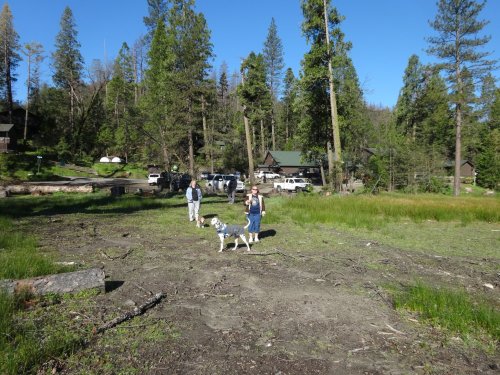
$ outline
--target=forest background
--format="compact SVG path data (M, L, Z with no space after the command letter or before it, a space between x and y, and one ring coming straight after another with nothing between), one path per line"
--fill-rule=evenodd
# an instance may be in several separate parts
M420 26L428 29L427 52L438 56L430 65L415 53L409 56L397 102L392 108L369 104L351 57L352 44L343 31L343 17L335 2L312 0L299 2L303 18L298 26L307 44L298 69L285 67L283 45L275 19L271 19L261 51L248 51L239 68L231 72L225 62L215 68L210 26L193 1L147 0L146 33L133 42L123 43L113 61L102 60L84 61L78 36L79 30L71 8L64 9L53 47L25 41L15 30L15 18L7 3L3 6L0 22L2 44L1 93L3 110L11 114L15 108L23 108L29 116L38 120L39 127L31 135L26 126L24 148L57 160L66 160L89 165L103 155L119 155L128 161L144 165L154 162L161 163L168 170L175 164L195 175L199 169L249 171L249 159L261 160L266 150L302 150L305 159L314 160L326 167L331 162L326 156L333 141L329 80L335 86L337 119L342 155L340 166L344 175L364 177L366 182L391 190L398 188L410 190L441 191L444 187L445 164L457 157L457 138L461 157L472 162L478 172L477 183L488 188L497 188L500 173L498 124L499 90L496 85L497 68L495 61L487 56L491 45L482 17L485 2L457 1L470 9L457 9L458 14L467 14L469 22L475 22L472 32L463 34L479 43L467 45L476 55L472 61L462 61L459 86L454 80L445 57L439 55L437 39L449 30L436 24L439 16L446 15L448 1L437 2L435 23ZM13 91L22 59L28 63L26 84L28 96L24 99L14 100ZM50 61L52 83L45 82L41 76L42 61ZM331 43L327 47L323 10L327 15ZM366 147L377 151L368 163L362 156ZM460 115L461 135L457 136L457 111ZM332 65L333 77L328 78L328 60ZM244 118L248 119L248 129L245 133Z

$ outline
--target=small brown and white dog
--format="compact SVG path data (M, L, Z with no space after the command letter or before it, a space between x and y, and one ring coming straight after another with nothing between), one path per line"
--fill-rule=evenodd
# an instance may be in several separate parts
M196 226L199 228L204 228L204 226L205 218L203 216L199 216L197 220L196 221Z
M224 242L225 238L232 236L235 240L235 244L232 250L236 250L238 246L238 236L245 243L248 251L250 251L250 247L245 235L245 229L249 227L250 221L248 221L248 224L244 227L240 225L228 225L220 221L216 216L211 219L211 225L215 227L220 240L220 248L219 252L222 252L224 248Z

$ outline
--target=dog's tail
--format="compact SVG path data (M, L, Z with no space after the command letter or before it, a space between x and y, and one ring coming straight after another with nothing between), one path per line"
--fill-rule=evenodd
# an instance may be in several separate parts
M247 214L247 218L246 216L248 222L246 226L245 225L244 229L248 228L250 224L250 221Z

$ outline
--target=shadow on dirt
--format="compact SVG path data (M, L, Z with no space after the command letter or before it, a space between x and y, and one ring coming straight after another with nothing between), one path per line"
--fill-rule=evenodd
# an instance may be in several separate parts
M277 232L276 231L271 229L271 230L260 231L259 236L262 240L262 238L270 237L274 237L275 236Z
M113 280L111 281L105 281L105 292L108 293L113 291L121 287L124 283L124 281L121 281Z

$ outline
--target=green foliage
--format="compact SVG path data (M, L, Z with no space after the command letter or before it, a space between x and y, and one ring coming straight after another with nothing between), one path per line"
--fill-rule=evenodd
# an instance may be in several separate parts
M8 106L9 110L13 110L13 101L12 82L15 81L15 70L19 63L22 59L19 53L21 49L19 42L19 34L14 30L13 17L9 5L5 3L0 14L0 44L2 47L0 50L0 94L3 100L4 99Z
M435 325L444 328L465 338L470 334L481 335L484 333L495 340L500 340L500 312L490 304L477 298L474 299L465 292L437 288L419 283L395 295L394 302L395 307L399 309L406 309L418 312L422 318L429 321Z
M477 173L477 183L481 186L492 189L498 189L500 182L500 128L491 131L484 141L483 149L478 157L476 165Z

